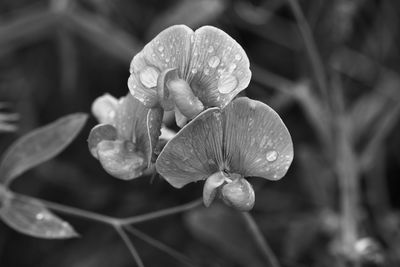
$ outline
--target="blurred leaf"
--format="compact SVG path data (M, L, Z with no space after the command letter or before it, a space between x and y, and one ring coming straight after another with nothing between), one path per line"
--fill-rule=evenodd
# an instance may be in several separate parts
M200 0L196 1L190 0L182 0L178 5L171 8L162 15L157 17L154 21L150 28L149 33L149 37L153 36L165 28L177 24L184 24L188 26L193 29L197 28L204 25L210 24L211 21L220 16L226 7L226 0Z
M186 225L194 236L201 241L209 245L212 249L216 249L242 266L264 266L260 259L260 256L254 251L257 251L256 247L249 234L242 230L247 227L237 211L215 203L211 207L207 208L196 209L188 213L185 218Z
M41 202L21 196L12 194L10 191L8 194L3 205L0 210L0 216L6 224L15 230L21 233L35 237L51 239L60 239L77 237L78 235L70 225L49 211Z
M52 123L32 131L14 142L5 153L0 165L0 183L7 185L15 178L24 172L54 157L70 144L84 125L88 116L83 113L75 113L61 118Z
M106 52L110 55L127 63L131 60L132 56L138 51L141 46L140 42L136 38L99 16L92 15L88 13L80 11L80 12L77 11L73 13L67 13L65 24L67 28L95 46Z

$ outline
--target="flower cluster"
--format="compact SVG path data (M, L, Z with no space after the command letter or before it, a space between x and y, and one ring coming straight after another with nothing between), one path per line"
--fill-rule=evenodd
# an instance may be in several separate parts
M289 132L277 113L265 104L245 97L234 98L249 85L251 77L247 55L239 44L223 31L211 26L205 26L193 31L185 25L177 25L164 30L149 43L132 59L128 84L130 94L118 100L108 95L98 98L93 105L93 112L101 124L92 129L89 139L89 147L92 153L101 163L106 171L119 178L132 179L152 170L154 165L157 172L174 187L180 188L191 182L205 180L203 195L204 205L209 206L218 195L228 205L243 211L250 210L255 202L255 195L252 186L245 178L254 176L276 181L285 175L293 159L293 146ZM157 157L153 154L160 135L162 115L164 111L174 111L176 122L182 129L168 141Z

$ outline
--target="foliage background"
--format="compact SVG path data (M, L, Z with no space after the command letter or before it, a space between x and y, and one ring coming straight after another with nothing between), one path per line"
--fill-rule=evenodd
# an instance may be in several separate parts
M343 266L343 254L339 248L349 243L358 244L367 236L370 242L367 250L354 250L364 266L400 266L400 188L398 178L400 162L399 114L400 110L399 41L399 2L394 0L382 1L363 0L299 1L314 36L316 47L305 46L299 27L305 27L292 12L293 1L168 0L164 1L146 0L85 0L22 1L0 0L0 101L10 103L2 112L15 112L20 115L17 132L0 133L0 145L2 152L17 137L66 114L78 111L89 112L92 101L107 91L117 97L126 95L129 61L156 34L167 26L184 23L193 28L208 24L222 28L243 46L250 59L253 78L245 94L268 104L278 111L291 132L295 148L295 160L286 177L276 183L255 178L251 180L256 190L256 206L252 212L264 235L283 266ZM90 210L121 217L148 212L185 203L201 196L202 184L191 184L180 190L174 189L161 179L148 177L126 182L111 178L87 151L86 137L96 121L91 117L84 131L62 155L23 175L12 187L15 191ZM174 248L193 260L196 266L264 266L263 257L246 231L240 216L216 204L212 209L202 209L137 225L140 230ZM132 258L112 228L72 217L64 216L79 232L82 238L63 241L47 241L24 236L0 224L0 266L133 266ZM132 238L146 266L182 266L171 257L137 238ZM323 65L313 69L309 59L313 55L320 55ZM319 80L325 72L328 91L325 96ZM342 204L349 198L350 204Z

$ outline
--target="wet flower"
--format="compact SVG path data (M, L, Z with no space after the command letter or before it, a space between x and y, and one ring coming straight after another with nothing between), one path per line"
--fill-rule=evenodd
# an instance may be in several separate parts
M171 140L167 143L156 162L156 169L173 187L180 188L189 183L201 180L206 180L203 191L204 205L209 206L218 194L225 203L242 211L249 210L253 207L255 198L253 188L244 178L253 176L265 178L271 180L277 180L285 175L293 159L293 146L289 132L277 113L264 103L243 97L234 100L223 109L217 108L210 108L204 111L191 121Z
M99 160L103 167L107 172L115 177L126 180L136 178L140 176L148 170L152 165L152 159L154 150L157 143L160 132L162 117L162 109L158 108L150 109L146 108L141 102L137 100L128 93L128 95L118 100L110 95L106 94L96 99L92 106L92 112L100 123L91 130L88 140L89 148L92 155Z
M182 127L188 120L192 119L207 107L217 107L224 108L237 94L248 86L251 76L247 55L239 44L222 30L209 26L201 27L195 31L183 25L177 25L166 29L145 46L142 51L133 58L130 68L131 74L128 81L128 86L132 95L140 101L147 107L151 108L161 105L164 110L175 110L177 124Z

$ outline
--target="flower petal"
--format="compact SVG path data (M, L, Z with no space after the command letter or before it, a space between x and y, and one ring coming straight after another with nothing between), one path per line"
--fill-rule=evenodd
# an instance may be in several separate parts
M225 120L224 131L224 159L228 161L229 171L234 173L238 173L246 177L251 176L261 177L272 180L277 180L285 175L293 159L293 144L289 133L286 127L277 113L264 103L243 97L231 102L222 112Z
M125 98L121 98L119 107L117 111L116 120L116 126L119 137L118 139L132 141L135 145L137 150L145 154L146 160L150 165L151 159L159 137L161 133L160 131L161 127L163 112L161 107L150 109L146 108L142 103L131 95L129 93Z
M98 157L104 169L111 175L117 178L125 180L129 180L141 176L143 172L147 167L147 163L146 159L144 155L141 151L138 151L133 143L129 141L117 140L113 141L107 140L103 140L97 145L97 149Z
M200 114L181 129L174 138L168 142L160 154L156 162L157 171L173 186L177 188L181 188L188 183L195 181L206 179L212 174L219 171L219 163L222 159L222 120L219 108L210 108Z
M101 141L106 140L116 140L118 135L115 127L109 124L99 124L94 127L90 132L88 139L88 146L91 153L95 158L98 158L97 147L97 146Z
M247 87L251 78L251 72L249 68L249 60L243 48L231 37L223 31L217 28L210 26L205 26L195 30L195 39L189 69L190 70L188 79L196 96L202 101L205 106L211 106L224 107L241 91Z
M114 120L116 114L116 110L118 106L118 100L114 97L107 93L97 98L93 103L91 109L93 114L101 124L111 124Z
M130 67L131 77L129 78L128 85L131 92L135 97L147 106L151 107L149 102L148 91L154 91L156 94L156 90L150 88L157 86L157 82L152 81L156 72L159 74L165 69L172 68L177 68L178 74L181 77L185 77L187 70L187 63L190 59L191 45L191 37L194 33L190 28L184 25L175 25L166 29L160 33L144 47L142 51L133 58Z

